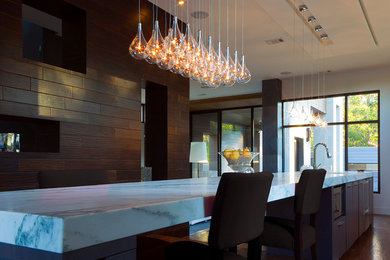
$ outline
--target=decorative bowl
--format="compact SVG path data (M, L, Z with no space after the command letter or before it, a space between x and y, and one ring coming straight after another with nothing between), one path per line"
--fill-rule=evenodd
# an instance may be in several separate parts
M260 153L256 152L242 151L233 150L233 151L218 152L218 154L225 158L228 163L228 166L235 172L249 173L253 173L254 169L251 166L251 164L252 160Z

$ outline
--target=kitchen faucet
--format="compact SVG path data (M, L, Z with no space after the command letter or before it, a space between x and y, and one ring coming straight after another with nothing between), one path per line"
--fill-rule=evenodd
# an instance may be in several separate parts
M323 146L324 146L326 150L328 160L330 157L331 159L331 154L329 152L327 145L324 143L317 143L314 148L314 169L318 169L319 164L317 167L316 160L316 154L318 146L322 145Z

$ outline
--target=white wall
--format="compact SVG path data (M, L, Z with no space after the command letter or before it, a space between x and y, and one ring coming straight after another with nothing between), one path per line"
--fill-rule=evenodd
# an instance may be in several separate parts
M381 181L380 186L381 194L374 194L374 213L379 214L385 214L390 215L390 130L390 66L384 66L382 67L358 70L352 71L328 73L325 79L326 84L325 93L327 95L340 94L363 91L374 90L380 90L380 164L381 173L380 177ZM293 83L292 79L285 79L283 82L283 99L289 99L293 98ZM294 98L307 97L311 96L311 89L309 85L306 85L304 95L296 89L297 96ZM299 77L296 82L301 82ZM306 82L310 82L308 79Z

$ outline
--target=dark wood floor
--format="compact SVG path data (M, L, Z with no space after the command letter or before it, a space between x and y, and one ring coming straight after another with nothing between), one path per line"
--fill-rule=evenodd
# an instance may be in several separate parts
M390 216L376 215L374 217L374 227L370 229L361 236L355 243L350 250L345 253L341 259L342 260L390 260ZM207 242L208 230L201 230L192 235L191 239ZM293 257L278 256L270 255L266 255L265 252L262 258L264 260L294 260ZM246 246L240 246L238 250L241 255L246 256Z
M390 259L390 216L376 215L374 217L374 228L371 228L358 239L353 246L340 260L385 260Z

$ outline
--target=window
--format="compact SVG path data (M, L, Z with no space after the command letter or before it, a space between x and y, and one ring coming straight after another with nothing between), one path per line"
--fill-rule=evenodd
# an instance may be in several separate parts
M378 193L379 189L379 118L379 97L378 93L369 93L371 94L353 95L348 96L348 128L347 132L348 140L348 154L347 158L348 164L348 170L361 170L373 172L374 176L374 186L373 190Z
M253 161L253 167L256 173L257 172L261 172L263 169L263 164L262 166L263 158L263 151L262 147L263 143L263 138L262 117L262 107L256 107L254 108L253 109L253 152L259 152L259 156L255 157Z
M262 171L262 107L245 107L247 108L228 109L209 111L191 112L191 137L193 142L202 141L207 143L208 151L209 164L200 165L200 176L209 176L207 177L217 176L223 173L232 171L227 165L226 159L220 158L217 152L227 149L242 149L247 148L252 151L259 152L259 156L254 158L253 167L255 171ZM195 171L195 164L192 171Z
M247 148L251 149L251 111L250 107L245 109L240 109L228 110L222 111L222 140L221 151L228 149L235 150ZM222 173L234 171L228 166L227 162L224 158L221 162Z
M317 143L325 143L331 156L332 157L328 158L326 151L321 151L324 147L318 146L316 154L316 164L329 171L341 171L348 170L371 171L374 175L374 191L378 193L380 189L379 176L379 116L379 92L369 92L371 93L348 94L323 98L288 101L283 102L283 167L284 171L297 171L303 166L314 165L314 149ZM313 124L313 115L327 122L327 127L320 127Z
M199 164L199 177L214 177L218 176L218 153L217 155L219 145L218 144L218 115L217 111L212 113L194 114L191 118L191 122L192 126L191 131L191 138L193 142L206 142L207 146L208 160L209 164ZM193 164L192 167L192 172L196 171L197 165Z

